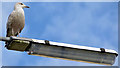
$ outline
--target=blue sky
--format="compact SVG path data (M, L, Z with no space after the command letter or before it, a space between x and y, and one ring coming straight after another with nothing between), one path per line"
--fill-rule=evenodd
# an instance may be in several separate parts
M53 41L80 45L92 47L111 49L116 50L118 53L118 5L117 7L118 3L116 2L26 2L23 4L25 4L31 7L32 8L27 9L23 9L25 10L25 27L20 35L20 37L34 38L34 39L47 40ZM50 58L35 56L27 55L27 53L23 52L12 51L8 50L3 47L2 48L2 63L3 65L16 66L102 66L102 65L86 63L73 61L65 60ZM15 2L3 2L2 5L2 24L0 22L0 24L2 27L2 36L5 36L6 34L6 25L7 19L10 13L12 12ZM119 64L118 63L117 60L114 65L114 66ZM4 44L5 43L1 44L4 45Z

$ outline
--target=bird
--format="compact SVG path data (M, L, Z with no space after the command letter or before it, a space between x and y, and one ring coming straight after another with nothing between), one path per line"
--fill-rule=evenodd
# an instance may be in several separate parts
M25 5L21 2L19 2L14 5L14 9L11 14L10 14L8 18L7 22L6 26L7 25L6 29L7 29L6 33L6 37L15 36L19 36L19 32L20 34L23 29L25 25L25 21L24 8L30 8L30 7Z

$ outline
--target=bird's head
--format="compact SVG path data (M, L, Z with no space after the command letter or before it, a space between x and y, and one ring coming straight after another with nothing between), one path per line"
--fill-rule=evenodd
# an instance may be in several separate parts
M31 7L27 6L20 2L19 2L15 4L14 8L29 8Z

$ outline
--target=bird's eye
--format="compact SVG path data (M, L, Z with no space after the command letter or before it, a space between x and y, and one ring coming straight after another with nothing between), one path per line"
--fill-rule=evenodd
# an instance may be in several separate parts
M19 3L22 5L23 5L23 3Z

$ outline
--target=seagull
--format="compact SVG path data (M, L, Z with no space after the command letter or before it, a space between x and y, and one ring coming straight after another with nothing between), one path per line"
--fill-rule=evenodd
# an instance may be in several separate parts
M30 8L22 3L19 2L15 4L14 9L10 15L9 15L7 23L7 32L6 37L15 36L19 35L19 32L20 34L23 29L25 24L25 17L23 8Z
M10 15L9 14L8 20L6 26L7 24L6 30L7 28L7 32L6 37L15 36L19 36L19 32L20 34L23 29L25 24L25 17L23 8L31 8L27 6L20 2L19 2L15 4L14 9Z

